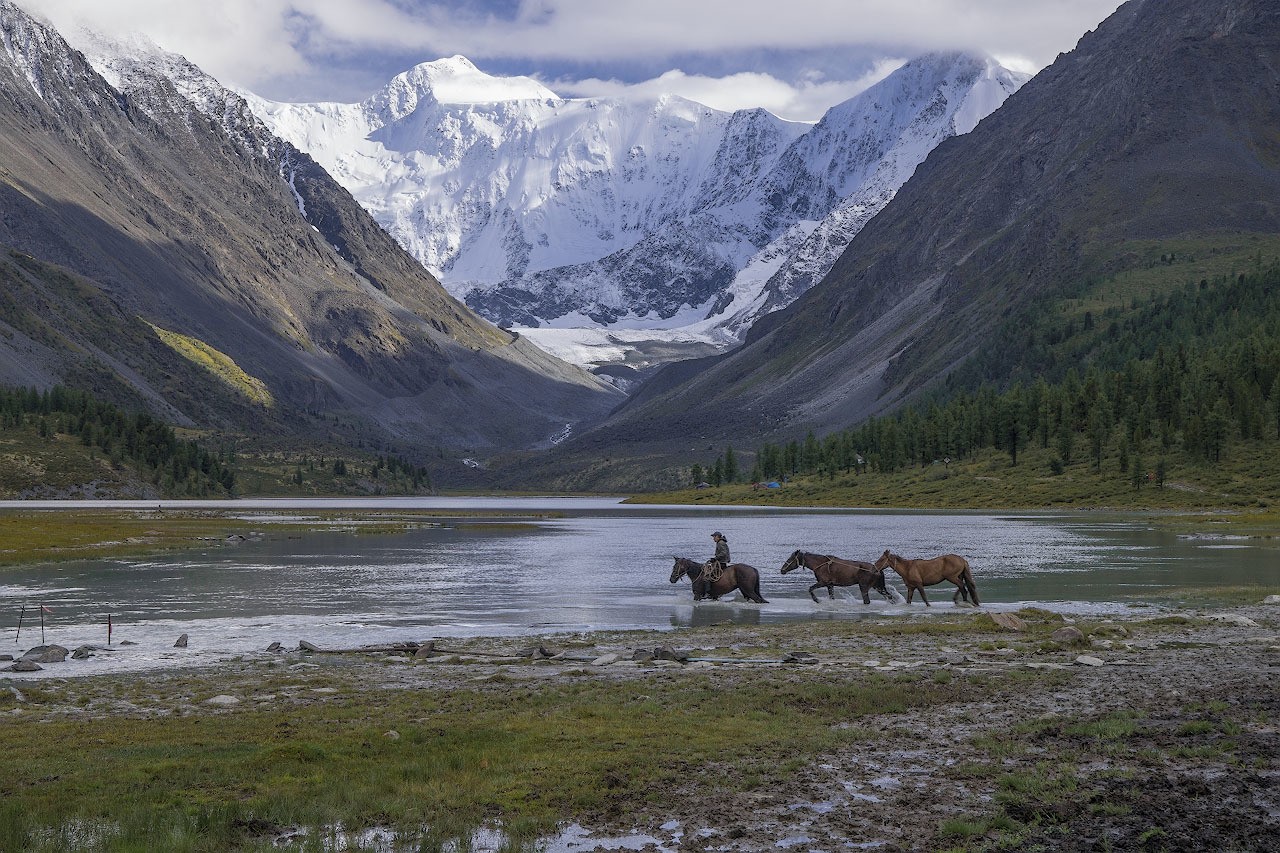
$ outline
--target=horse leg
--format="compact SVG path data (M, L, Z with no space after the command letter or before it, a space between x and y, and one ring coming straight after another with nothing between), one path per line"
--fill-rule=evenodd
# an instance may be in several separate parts
M742 591L749 601L757 603L769 603L761 595L759 578L758 574L754 579L750 590L744 589Z
M859 585L864 605L870 605L870 600L869 594L870 582L868 581L864 582L860 580Z
M827 589L829 596L829 600L834 600L834 584L827 584Z
M963 596L965 602L969 601L968 595L962 583L956 580L949 579L952 583L956 585L957 589L953 597L953 604L958 604L959 600Z
M817 582L809 587L809 593L811 597L815 603L819 603L814 592L815 590L824 585L820 582Z
M927 607L932 606L928 600L925 591L925 590L923 585L919 587L919 591L923 602L924 602Z

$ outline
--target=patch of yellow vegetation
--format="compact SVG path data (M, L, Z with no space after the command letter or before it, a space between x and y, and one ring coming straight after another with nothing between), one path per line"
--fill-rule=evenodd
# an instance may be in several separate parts
M211 373L251 402L267 407L274 406L274 400L265 383L245 372L227 355L198 339L158 327L148 323L162 341L178 354Z

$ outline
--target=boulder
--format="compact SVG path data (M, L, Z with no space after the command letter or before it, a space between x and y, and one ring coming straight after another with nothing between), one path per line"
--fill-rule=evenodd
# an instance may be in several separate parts
M383 733L383 738L390 740L399 740L401 736L398 731L394 730L389 730Z
M1028 628L1027 623L1015 614L998 612L996 613L991 613L990 617L997 626L1007 630L1018 632L1025 632Z
M620 659L619 655L611 653L602 655L592 660L590 665L600 667L609 665L618 662Z
M282 644L278 641L273 642L267 647L266 651L271 652L279 652L282 648Z
M1106 663L1101 659L1096 657L1085 655L1080 655L1075 659L1075 663L1079 665L1098 667L1102 666Z
M71 657L78 660L85 659L93 656L94 647L90 646L80 646L71 653Z
M8 667L4 668L4 671L21 672L29 672L40 671L44 668L33 660L25 659L20 659Z
M308 641L303 640L299 641L298 650L300 651L313 652L317 652L321 651L319 647Z
M46 663L63 662L69 653L67 648L56 645L44 645L31 648L21 656L21 660L31 661L37 663Z
M414 652L413 657L421 659L431 657L434 653L434 640L420 645Z
M1085 642L1085 636L1081 630L1073 626L1068 625L1056 629L1051 635L1051 640L1058 643L1069 644L1079 644Z
M212 697L206 700L203 704L213 706L230 706L238 704L242 701L238 698L233 696L223 694Z
M1266 596L1263 600L1261 604L1272 605L1280 605L1280 595L1274 594Z
M188 635L185 633L178 638L174 644L174 648L186 648L188 645Z
M635 649L631 656L631 661L642 662L646 662L654 660L654 652L650 649Z
M688 652L678 651L669 646L662 646L655 649L653 655L654 659L661 660L673 661L682 663L688 660L689 656Z
M1206 617L1212 620L1229 624L1241 627L1258 627L1258 623L1248 617L1238 614L1223 613L1219 614L1210 614Z

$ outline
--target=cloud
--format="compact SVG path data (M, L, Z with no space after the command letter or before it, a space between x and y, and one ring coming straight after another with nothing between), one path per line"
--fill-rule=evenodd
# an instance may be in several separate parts
M345 77L383 71L388 56L412 58L406 64L461 53L478 62L527 62L521 73L563 76L565 68L587 68L595 77L578 83L606 90L614 78L652 77L676 65L690 69L690 58L846 52L865 61L868 56L902 56L942 49L970 49L1016 59L1023 70L1040 69L1118 6L1119 0L791 0L545 0L220 0L214 4L161 0L17 0L66 31L78 20L109 35L141 31L162 47L183 54L220 79L258 91L285 78L341 89ZM850 90L829 71L825 79L782 79L774 68L740 62L712 77L670 71L672 83L721 104L742 104L752 90L758 93L755 103L793 114L811 114L826 93L838 99Z
M316 65L316 55L334 52L355 52L392 46L415 47L439 41L434 29L417 17L384 0L362 0L359 4L340 0L219 0L215 3L191 3L168 0L16 0L21 6L50 20L60 30L69 34L81 26L112 36L143 32L162 48L182 54L223 81L251 87L276 76L322 72Z
M789 83L765 73L743 72L720 77L689 74L677 69L638 83L592 78L579 80L559 79L547 85L559 94L570 97L655 97L662 94L675 94L723 111L762 107L782 118L797 121L816 121L831 106L854 96L885 77L905 62L901 59L885 59L877 62L871 70L855 80L828 80L815 73L805 75L796 83Z
M494 19L484 28L437 19L438 32L464 53L480 55L596 59L651 58L685 53L751 49L802 49L874 44L899 46L916 52L958 48L1024 56L1041 67L1075 44L1077 38L1120 5L1118 0L817 0L697 0L523 0L519 13L510 19Z

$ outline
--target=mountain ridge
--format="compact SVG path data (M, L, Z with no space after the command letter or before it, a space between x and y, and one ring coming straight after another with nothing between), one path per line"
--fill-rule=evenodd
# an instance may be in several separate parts
M451 106L417 90L403 108L384 116L387 92L404 88L396 81L360 104L278 104L247 96L258 115L279 134L325 163L392 234L471 306L502 325L668 328L698 324L723 343L734 340L763 310L787 303L819 276L814 270L832 262L845 241L871 216L937 140L966 129L1025 80L988 59L955 53L921 57L812 125L784 121L760 109L723 113L674 95L637 100L532 98ZM818 222L860 188L857 216L843 215L802 251L826 259L811 262L808 278L776 282L766 295L759 275L740 279L743 270L763 253L794 255ZM790 246L773 245L796 227Z
M650 467L665 465L706 445L794 439L810 431L831 432L889 411L942 384L963 364L971 381L1005 382L1046 369L1045 364L1002 364L986 348L1027 336L1034 313L1055 310L1064 299L1115 298L1092 289L1178 253L1235 258L1276 247L1280 224L1280 147L1273 130L1280 124L1280 9L1256 0L1211 2L1131 0L967 134L939 143L883 210L859 232L822 282L791 305L753 325L742 348L706 363L698 375L656 380L665 391L631 400L604 424L562 452L651 459ZM1032 357L1036 347L1020 341L1016 352Z
M617 395L593 377L543 354L529 343L478 318L450 295L406 253L309 157L268 134L238 97L210 85L202 101L144 62L116 66L117 90L55 32L5 0L0 0L0 102L0 245L7 248L12 281L22 281L32 305L15 304L0 321L24 346L0 348L0 382L39 379L41 387L71 378L109 398L144 404L178 421L216 428L247 427L430 450L533 446L615 405ZM180 335L221 354L268 387L277 405L246 412L243 402L186 352L165 345L153 327ZM191 84L212 81L188 63L171 60ZM101 304L96 325L85 321L88 303Z

